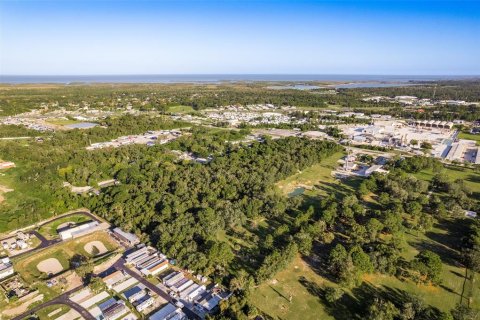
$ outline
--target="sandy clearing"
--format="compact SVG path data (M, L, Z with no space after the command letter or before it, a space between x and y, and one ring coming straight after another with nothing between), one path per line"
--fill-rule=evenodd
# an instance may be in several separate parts
M98 253L97 255L103 254L109 251L107 249L105 246L102 242L98 241L91 241L84 246L85 251L92 255L93 252L95 247L98 251Z
M14 191L14 189L11 189L4 186L0 185L0 203L2 203L5 199L3 195L1 194Z
M14 191L14 189L11 189L4 186L0 185L0 192L5 193Z
M37 265L38 270L47 274L57 274L64 270L62 266L58 260L54 258L50 258L45 260L44 260Z

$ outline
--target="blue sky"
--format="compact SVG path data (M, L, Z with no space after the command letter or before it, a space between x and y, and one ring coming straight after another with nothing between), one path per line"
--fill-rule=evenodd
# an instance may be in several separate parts
M50 1L0 0L0 74L52 75L111 74L275 73L282 74L377 74L480 75L480 1L301 1L199 1L129 1L96 1L64 0Z

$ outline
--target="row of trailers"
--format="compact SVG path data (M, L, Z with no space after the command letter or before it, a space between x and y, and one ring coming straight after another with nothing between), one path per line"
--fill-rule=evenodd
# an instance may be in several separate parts
M153 276L163 271L168 268L169 263L167 257L153 248L145 246L141 246L140 248L129 254L125 258L127 264L135 266L144 276Z
M196 297L200 295L207 290L204 285L200 285L196 283L192 280L185 277L185 275L181 272L173 272L165 276L162 280L164 285L168 287L171 291L170 294L171 296L189 301L193 301Z

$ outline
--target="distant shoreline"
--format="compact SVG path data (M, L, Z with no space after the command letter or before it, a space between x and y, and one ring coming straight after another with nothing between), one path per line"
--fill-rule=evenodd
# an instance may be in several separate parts
M106 84L112 83L119 84L150 84L157 83L164 84L187 83L200 83L205 84L214 83L237 82L338 82L346 83L357 82L402 83L425 81L454 80L465 80L480 79L480 75L378 75L318 74L189 74L179 74L175 75L0 75L0 84L94 84L92 83Z

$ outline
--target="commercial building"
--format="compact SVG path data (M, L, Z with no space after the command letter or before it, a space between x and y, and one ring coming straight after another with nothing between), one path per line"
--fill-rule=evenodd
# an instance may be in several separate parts
M75 227L67 227L60 230L59 230L58 234L59 234L62 240L72 239L77 237L91 233L97 230L98 225L100 224L96 221L92 221L87 223L86 223L74 226Z

